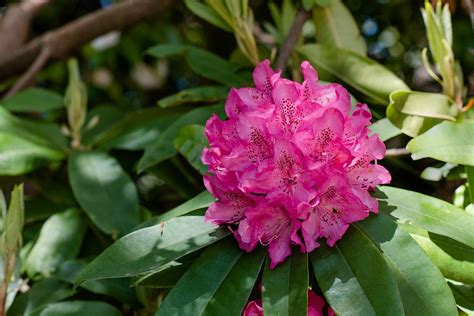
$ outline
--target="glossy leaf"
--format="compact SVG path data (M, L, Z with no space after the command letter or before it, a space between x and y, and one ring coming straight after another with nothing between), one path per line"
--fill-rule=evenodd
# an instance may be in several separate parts
M403 315L403 306L396 279L393 274L391 268L386 261L381 250L377 247L369 237L352 226L334 247L330 248L323 243L321 247L311 253L311 260L318 284L329 304L337 315L351 314L358 315Z
M132 278L132 286L136 286L138 285L146 287L159 288L169 288L173 287L187 270L193 261L191 260L181 262L177 261L173 261L159 268L158 271L149 272L142 275L138 275Z
M341 80L366 96L375 103L384 105L389 103L389 97L390 93L396 90L409 90L405 83L392 72L380 64L368 58L347 50L331 46L320 44L307 44L296 49L303 58L311 62L316 69L320 68Z
M83 316L98 315L117 316L121 316L122 314L117 308L107 303L98 301L66 301L64 302L56 303L48 305L37 315L42 316Z
M175 217L182 216L199 209L207 208L210 204L214 202L215 200L208 191L204 191L189 200L157 217L159 221L165 221Z
M398 90L390 94L390 103L387 112L387 116L393 124L402 130L406 134L413 137L424 132L430 128L444 120L455 121L458 112L456 104L450 100L447 96L437 93L430 93L414 91L406 91Z
M415 192L386 186L378 188L382 192L379 194L380 208L382 211L396 218L401 222L407 222L431 232L449 237L474 248L474 221L474 217L453 205L442 200Z
M388 262L397 281L403 303L404 310L406 315L457 315L456 304L448 286L443 276L409 234L397 227L398 226L383 213L359 222L355 223L354 227L368 236L374 243L378 247L383 251L384 258Z
M402 133L400 129L393 125L388 118L384 118L384 119L379 120L374 123L369 127L371 131L371 134L378 134L380 139L383 141L386 141L392 138L401 134Z
M208 142L204 134L204 126L200 125L189 125L180 129L178 134L173 143L176 150L183 155L192 166L202 174L205 174L207 171L207 167L202 163L201 158L202 151L205 146L208 146Z
M65 156L64 152L44 146L38 144L22 138L18 137L13 134L5 133L0 133L0 175L20 175L28 173L42 166L62 160Z
M364 39L360 33L358 26L354 18L348 9L341 0L331 0L329 4L325 6L315 6L313 10L313 18L316 29L316 38L318 43L335 46L339 48L343 48L354 52L361 55L365 56L367 52L367 48Z
M39 237L27 258L25 263L26 271L30 277L40 274L48 276L55 272L64 261L75 258L79 253L86 230L86 220L78 209L72 209L62 213L56 214L50 217L44 224L41 230Z
M469 165L474 167L474 136L474 120L465 119L464 121L458 123L450 122L444 122L434 127L427 132L413 139L408 143L407 148L412 154L412 158L415 160L428 157L436 159L441 161Z
M167 296L156 314L157 316L164 315L240 315L248 299L253 288L264 257L263 251L259 250L247 255L236 246L235 240L228 239L220 242L207 249L191 266Z
M262 286L262 303L265 314L272 315L304 316L307 314L309 278L308 263L308 255L295 251L285 262L280 264L271 271L269 267L269 261L268 259L263 273Z
M446 278L469 284L474 285L474 249L464 244L444 236L428 232L412 225L402 225L402 228L409 232L412 236L423 249L430 259L440 270Z
M205 222L203 216L187 216L185 217L174 218L160 224L135 231L121 238L92 261L81 273L75 281L79 284L87 280L127 277L150 271L217 241L231 233L225 228L217 228L213 225Z
M225 87L217 86L202 86L198 87L190 88L182 90L175 94L173 94L159 100L158 105L163 108L172 107L181 105L186 104L191 104L203 102L212 103L225 101L229 89Z
M98 152L82 152L76 151L71 154L69 159L68 168L69 179L74 195L79 203L97 227L106 233L117 235L126 233L139 223L139 209L137 189L132 181L114 158L104 153Z
M223 113L223 105L217 105L206 107L198 108L185 114L178 119L162 133L158 140L146 149L144 154L140 160L137 168L139 172L141 172L148 168L157 164L177 154L177 152L173 145L173 141L177 136L181 128L190 124L204 124L210 118L213 113Z
M53 91L48 90L39 88L28 88L16 94L1 101L4 107L10 111L15 112L43 112L63 108L63 98L60 94Z

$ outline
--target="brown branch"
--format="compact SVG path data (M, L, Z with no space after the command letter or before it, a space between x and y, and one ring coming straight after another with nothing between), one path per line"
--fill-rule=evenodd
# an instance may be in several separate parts
M408 155L411 153L405 148L393 148L391 149L387 149L386 152L385 157L394 157L399 156Z
M302 7L298 11L298 12L294 20L287 37L280 50L276 63L276 68L284 71L284 70L293 50L296 43L302 30L304 24L308 19L311 14Z
M154 16L164 11L177 1L169 0L129 0L105 9L101 9L79 18L55 30L50 31L38 38L31 41L25 46L11 55L7 57L0 59L0 80L32 68L31 64L37 59L37 55L45 49L50 52L46 62L41 60L44 64L50 59L61 59L70 55L75 50L99 36L115 30L120 30L126 27L134 24L148 17Z

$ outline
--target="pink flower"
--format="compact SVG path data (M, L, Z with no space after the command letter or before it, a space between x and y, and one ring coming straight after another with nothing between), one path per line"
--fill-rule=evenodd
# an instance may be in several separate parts
M320 297L316 295L312 290L308 290L308 297L307 316L324 316L323 310L325 305L325 301ZM264 316L264 314L261 300L259 298L258 300L250 301L245 308L242 315L245 316ZM328 316L336 316L330 306L328 309Z
M391 178L387 170L376 162L385 156L385 146L376 135L368 136L371 114L366 104L358 104L351 114L350 95L340 84L319 84L317 73L308 62L303 62L301 66L304 78L303 84L279 77L281 72L273 72L267 59L255 68L253 76L256 88L231 89L225 105L228 120L221 121L215 114L206 123L206 135L210 147L203 150L202 160L210 171L204 178L205 187L218 199L206 211L206 219L216 224L228 225L233 232L242 250L251 251L259 244L268 246L272 269L291 254L291 245L297 245L302 252L310 252L319 246L323 237L330 247L340 240L352 222L366 218L370 212L377 213L378 209L377 199L371 197L370 192L378 185L390 182Z

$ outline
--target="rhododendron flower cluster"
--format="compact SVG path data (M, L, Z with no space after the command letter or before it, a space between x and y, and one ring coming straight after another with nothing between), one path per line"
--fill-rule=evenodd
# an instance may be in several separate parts
M323 310L325 303L323 299L315 294L312 290L308 290L308 297L307 316L324 316ZM261 299L258 300L250 301L245 308L242 315L245 316L264 316L264 314ZM334 311L329 306L328 311L328 316L335 316Z
M370 112L366 104L358 104L351 113L350 95L340 84L321 84L313 67L306 61L301 64L304 81L300 83L280 77L281 72L273 72L267 59L255 68L253 75L256 88L231 89L224 108L229 119L220 120L216 114L207 121L205 132L210 146L203 150L202 161L210 170L204 178L205 187L218 199L206 211L206 219L216 224L226 224L233 232L241 248L247 251L253 250L259 243L268 247L272 268L291 254L291 244L297 245L304 252L310 252L319 246L319 238L325 238L328 246L333 246L343 235L351 223L366 218L370 212L376 213L378 209L377 201L368 194L378 184L388 183L391 178L387 170L375 162L385 156L385 146L377 135L369 136Z

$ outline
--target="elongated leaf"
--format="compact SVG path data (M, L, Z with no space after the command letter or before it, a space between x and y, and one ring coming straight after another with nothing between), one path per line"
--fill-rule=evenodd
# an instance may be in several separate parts
M386 186L378 188L383 194L379 195L380 209L384 212L396 218L402 222L407 222L431 232L449 237L474 248L474 218L473 216L449 203L432 197L415 192Z
M469 197L470 197L471 204L474 204L474 167L472 166L465 166L465 171L467 176L468 182Z
M78 284L88 280L125 277L136 275L152 270L217 241L230 233L227 229L223 228L216 229L214 225L205 222L203 216L188 216L171 219L161 224L135 231L121 238L92 261L81 273L76 280Z
M458 112L457 107L447 96L437 93L430 93L414 91L407 91L397 90L390 94L390 103L387 112L387 116L393 124L402 130L406 134L413 137L424 132L444 120L454 121Z
M66 260L72 259L76 257L80 250L86 229L86 221L79 210L72 209L65 212L53 215L45 222L42 228L38 239L26 260L25 265L28 275L32 277L37 274L41 274L45 276L49 276Z
M409 234L402 230L383 213L354 224L354 226L368 236L383 251L384 257L389 264L397 280L406 315L457 315L457 311L455 302L451 292L443 276Z
M389 140L390 139L401 134L401 130L396 127L390 122L388 118L384 118L384 119L379 120L374 123L369 127L371 131L372 134L378 134L380 139L383 141Z
M191 88L183 90L175 94L166 97L158 101L158 105L163 108L172 107L181 105L186 104L190 104L202 102L212 103L225 101L229 88L218 86L201 86L199 87Z
M201 18L213 25L223 30L228 32L232 32L232 28L211 8L205 4L199 1L195 0L185 0L185 3L188 9L196 15Z
M170 288L174 286L187 270L192 263L193 259L188 261L179 262L177 261L173 261L162 267L160 267L164 269L157 272L152 272L137 276L132 278L132 286L136 286L138 285L147 287L158 288Z
M41 166L62 160L65 156L64 152L59 150L44 146L16 136L13 134L0 132L0 175L18 175L25 174L34 170Z
M213 113L218 113L222 114L223 110L223 106L221 105L198 108L183 115L164 131L155 143L148 147L147 147L143 156L140 160L137 167L138 171L141 172L148 168L157 164L177 154L177 152L173 145L173 142L182 127L191 124L203 124L210 118Z
M204 191L182 204L174 208L163 214L158 217L159 221L165 221L174 217L182 216L196 210L206 208L215 201L208 191Z
M246 303L254 285L264 257L263 251L256 251L251 254L246 254L237 247L233 239L227 239L209 248L196 260L171 291L161 306L156 315L240 315Z
M470 316L474 315L474 287L461 284L456 284L453 282L449 282L449 286L451 287L453 293L459 308L468 315Z
M13 112L42 112L62 108L63 106L63 97L59 94L53 91L48 90L39 88L28 88L10 97L3 100L2 101L3 106L7 109Z
M268 259L263 273L262 286L262 301L265 314L274 315L298 315L305 316L307 313L309 277L308 266L308 255L298 252L293 253L285 262L277 266L274 270L270 270Z
M39 316L85 316L98 315L117 316L121 316L122 314L118 309L111 305L104 302L94 301L67 301L63 302L47 305L39 314Z
M413 139L408 143L407 148L412 154L412 158L415 160L428 157L436 159L441 161L469 165L474 167L474 136L474 120L467 119L459 123L449 122L444 122L434 127L427 132Z
M389 104L389 97L390 93L396 90L409 90L406 84L392 72L380 64L368 58L347 50L320 44L307 44L296 49L301 55L301 56L311 62L316 69L320 68L328 72L368 97L376 103L384 105Z
M350 314L355 315L403 315L403 306L395 278L390 267L385 260L382 253L367 236L351 226L344 236L334 247L330 248L324 244L310 254L313 267L318 283L330 305L337 315L342 315Z
M46 278L46 279L36 282L29 291L16 297L12 305L8 311L8 315L29 315L34 311L40 309L48 304L57 302L70 296L72 292L72 288L68 284L53 278Z
M176 56L184 54L186 52L187 46L180 44L162 44L151 47L146 52L146 53L157 58L164 58Z
M350 12L341 0L331 0L328 6L315 6L313 12L313 18L316 28L316 38L319 43L334 46L352 51L358 54L365 56L367 52L367 48L364 39L361 35L357 24Z
M70 156L68 166L69 180L74 194L78 202L98 228L107 233L116 235L126 233L139 223L139 209L137 189L132 181L114 158L104 153L96 152L73 152Z
M474 249L452 239L444 236L428 232L412 225L402 225L402 228L409 232L429 257L433 263L437 266L446 278L468 284L474 285Z
M207 167L202 163L201 158L202 151L205 146L208 146L208 142L204 134L204 126L200 125L189 125L180 129L178 134L173 143L176 150L183 155L190 164L198 171L202 174L205 174L207 171Z
M99 140L119 121L124 117L124 112L113 106L99 106L89 111L87 117L86 121L90 123L92 119L97 120L97 124L93 127L85 130L82 136L82 143L86 145L92 146Z

